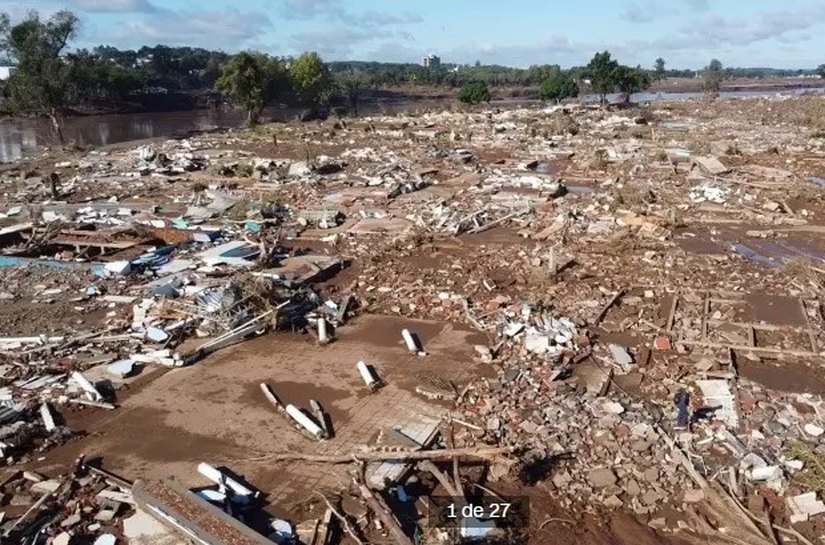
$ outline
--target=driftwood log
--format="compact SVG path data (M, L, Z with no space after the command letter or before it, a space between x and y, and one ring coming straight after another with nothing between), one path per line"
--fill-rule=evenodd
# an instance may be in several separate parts
M444 472L437 468L434 463L428 460L418 461L418 467L423 470L430 472L439 482L448 494L449 495L454 497L465 496L459 492Z
M272 454L254 460L281 461L301 461L321 463L340 464L379 461L407 461L426 460L437 461L452 460L458 458L486 459L500 455L517 452L521 447L512 446L508 447L475 447L448 449L408 451L376 452L356 452L340 455L322 455L297 453L293 452Z

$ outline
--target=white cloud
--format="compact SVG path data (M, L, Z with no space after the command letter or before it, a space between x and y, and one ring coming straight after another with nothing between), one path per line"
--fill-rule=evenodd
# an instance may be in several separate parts
M122 22L109 39L117 45L124 47L139 47L143 45L187 45L215 49L238 50L256 40L272 25L266 14L259 12L246 12L232 8L228 9L209 11L204 10L176 12L168 11L141 19L133 19Z
M660 2L656 2L653 0L648 0L642 3L634 2L628 5L622 13L622 18L631 23L645 23L650 22L672 12L673 10Z
M337 0L284 0L282 3L282 10L284 18L293 19L312 19L323 16L335 16L343 11Z
M148 0L71 0L72 6L84 11L92 13L116 13L139 12L153 12L159 9Z
M293 34L289 39L293 54L309 50L318 52L322 57L328 60L351 60L356 48L377 40L399 40L410 42L414 39L408 32L397 30L366 28L339 27L335 28Z

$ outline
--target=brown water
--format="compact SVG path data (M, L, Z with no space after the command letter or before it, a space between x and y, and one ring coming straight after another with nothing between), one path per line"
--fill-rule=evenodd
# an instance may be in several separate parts
M243 112L229 108L162 112L96 115L71 117L65 120L64 133L67 142L82 146L100 146L148 138L184 136L192 131L200 131L217 128L234 128L242 126L245 119ZM0 163L14 161L34 154L48 146L53 146L57 143L47 119L29 119L7 118L0 120ZM452 101L399 101L388 103L371 103L358 106L361 115L391 114L434 107L446 108ZM268 110L263 114L265 118L281 121L293 119L298 115L299 110L291 108Z
M99 115L67 118L63 131L67 141L82 146L99 146L147 138L183 136L192 131L199 131L215 128L233 128L241 126L244 120L242 112L227 108L217 110L189 110L185 111ZM34 154L46 147L55 145L56 141L51 131L48 121L44 119L0 119L0 163L14 161ZM359 105L360 115L393 114L432 109L445 109L456 103L450 99L433 99L429 100L399 100L384 102L372 102ZM825 93L825 87L777 91L744 91L722 92L721 98L748 98L764 96ZM684 100L700 97L700 93L662 92L633 94L631 98L634 102L650 102L662 100ZM281 121L294 119L300 111L292 108L265 111L264 117ZM541 103L536 100L517 99L493 100L490 107L510 107ZM598 99L595 95L585 95L585 102L593 102ZM611 102L619 99L618 95L608 95Z

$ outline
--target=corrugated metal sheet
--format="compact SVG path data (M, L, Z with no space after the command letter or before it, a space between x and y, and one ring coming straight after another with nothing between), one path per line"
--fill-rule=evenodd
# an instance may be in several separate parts
M0 405L0 424L5 424L14 421L18 419L20 415L19 411L12 408L4 405Z

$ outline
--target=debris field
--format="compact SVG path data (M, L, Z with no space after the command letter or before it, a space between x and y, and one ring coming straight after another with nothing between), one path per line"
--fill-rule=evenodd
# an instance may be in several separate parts
M0 167L0 499L2 543L129 544L361 543L808 544L825 540L825 403L823 284L825 277L825 143L818 128L825 111L820 97L690 100L611 109L574 104L532 108L410 112L399 115L274 124L87 151L53 151ZM517 520L464 515L454 526L435 525L434 498L448 496L460 504L528 499L526 515Z

